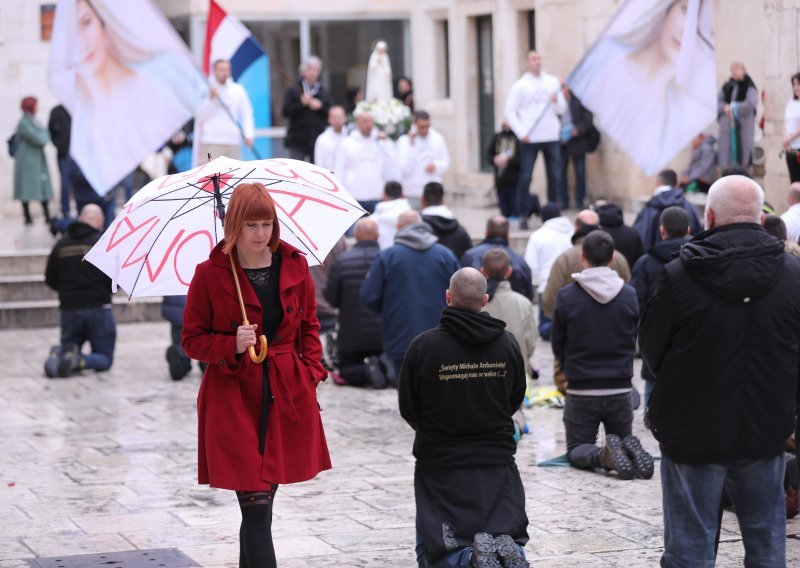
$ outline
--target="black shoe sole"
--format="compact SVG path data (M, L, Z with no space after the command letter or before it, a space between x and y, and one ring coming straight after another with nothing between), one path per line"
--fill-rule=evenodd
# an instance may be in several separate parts
M632 435L624 437L622 443L633 465L635 475L643 479L651 479L654 473L654 461L652 457L642 446L639 439Z
M619 436L611 434L606 436L606 445L609 449L610 457L614 467L612 468L617 471L619 479L628 480L632 479L634 475L634 468L632 463L627 454L622 441Z
M471 565L475 568L502 568L497 556L497 546L493 537L486 533L477 533L474 538Z
M498 550L497 554L504 568L530 568L530 563L522 557L513 539L508 535L502 535L494 539Z

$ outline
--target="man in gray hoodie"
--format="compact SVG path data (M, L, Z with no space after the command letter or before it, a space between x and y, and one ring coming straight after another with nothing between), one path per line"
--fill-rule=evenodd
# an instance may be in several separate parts
M564 418L568 454L571 465L581 468L603 468L616 471L620 479L630 479L635 475L648 480L653 474L653 459L642 447L638 439L632 435L632 421L631 384L638 318L638 304L635 290L610 268L614 255L614 241L605 231L597 230L587 235L581 247L582 272L573 274L575 282L562 288L556 297L551 335L553 353L566 375L567 385ZM599 448L595 443L600 423L604 425L606 436L604 448Z

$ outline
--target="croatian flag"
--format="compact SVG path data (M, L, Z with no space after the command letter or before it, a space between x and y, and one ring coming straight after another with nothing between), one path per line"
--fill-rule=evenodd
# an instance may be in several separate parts
M203 58L203 70L208 76L214 61L221 59L230 60L232 78L247 90L253 109L256 132L254 144L260 157L264 159L272 157L272 148L271 139L263 135L265 129L271 126L270 73L269 59L264 49L240 21L227 13L213 0L211 0L209 10ZM257 158L248 147L242 144L242 159L248 160Z

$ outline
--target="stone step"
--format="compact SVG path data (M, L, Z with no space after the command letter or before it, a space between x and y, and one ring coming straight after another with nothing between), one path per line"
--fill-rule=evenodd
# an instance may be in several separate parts
M59 326L60 322L60 314L57 298L48 300L38 300L7 302L0 302L0 329L47 327ZM129 302L127 295L119 294L113 297L114 314L118 323L125 323L161 320L161 298L138 298Z
M57 298L57 294L45 284L45 279L43 274L25 274L21 275L0 275L0 303L42 300L51 300Z
M49 249L42 249L38 250L4 251L0 254L0 276L24 275L29 274L44 274L46 264L50 251Z

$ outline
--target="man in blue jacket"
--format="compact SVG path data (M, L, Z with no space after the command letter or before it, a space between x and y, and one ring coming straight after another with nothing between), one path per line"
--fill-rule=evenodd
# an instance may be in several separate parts
M360 289L360 299L368 308L381 313L384 350L385 357L388 361L387 380L391 386L396 386L398 373L407 349L412 339L421 333L436 326L440 315L445 306L445 295L451 275L459 269L458 261L449 249L439 244L429 225L423 222L419 213L410 209L399 215L394 245L380 252L373 262Z
M643 249L647 251L657 242L661 239L659 231L659 221L661 212L671 206L679 206L687 213L692 233L696 235L702 231L702 225L694 205L686 199L683 189L677 187L678 179L676 172L672 170L664 170L658 174L657 178L659 185L655 190L653 196L646 204L636 217L633 227L638 232L642 242Z
M614 256L614 243L610 235L601 230L594 230L582 242L581 257L584 270L573 275L576 281L560 289L556 298L551 335L553 353L566 376L567 384L564 420L569 461L573 466L581 468L603 468L616 471L620 479L630 479L635 475L648 480L653 474L653 460L632 433L633 414L631 397L633 366L638 316L636 293L610 266ZM604 425L606 436L605 445L602 449L595 444L600 423Z

